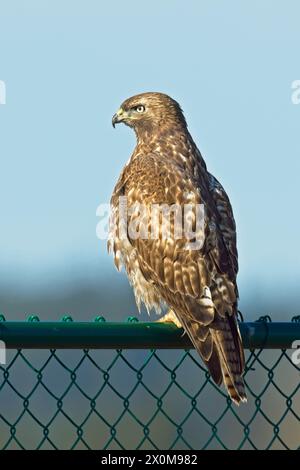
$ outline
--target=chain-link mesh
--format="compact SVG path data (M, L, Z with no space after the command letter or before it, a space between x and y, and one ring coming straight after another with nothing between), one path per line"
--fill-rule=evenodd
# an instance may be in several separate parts
M8 449L160 449L300 449L300 424L299 367L291 359L292 351L278 350L259 350L247 352L245 379L248 397L248 404L235 407L224 390L216 387L195 351L161 350L11 350L7 352L7 364L1 366L0 391L0 448Z

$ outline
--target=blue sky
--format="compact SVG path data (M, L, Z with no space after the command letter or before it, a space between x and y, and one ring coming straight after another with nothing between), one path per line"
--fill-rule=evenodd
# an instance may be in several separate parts
M66 282L77 276L97 282L97 276L104 271L109 275L113 270L112 260L106 254L105 243L96 239L96 209L100 202L107 202L117 177L134 147L134 134L127 128L120 126L115 130L111 127L111 116L125 98L142 91L161 91L169 94L182 104L191 132L206 160L209 170L219 178L231 197L238 228L241 294L251 286L258 291L281 292L286 295L299 284L300 255L298 250L300 230L299 209L300 141L299 137L300 105L292 104L292 81L300 79L299 54L300 32L299 25L300 5L298 1L183 1L169 0L100 2L95 0L77 1L0 0L0 79L5 81L7 91L6 104L0 106L1 171L0 198L0 273L2 282L24 284L28 288Z

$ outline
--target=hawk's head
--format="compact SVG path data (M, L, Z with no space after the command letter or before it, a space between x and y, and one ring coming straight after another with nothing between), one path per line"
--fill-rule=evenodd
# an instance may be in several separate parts
M164 128L169 125L171 126L177 124L186 125L185 119L182 111L178 103L166 94L153 92L149 92L134 96L124 101L117 113L113 116L112 121L113 126L118 123L124 122L123 123L133 128L136 132L139 135L144 132L156 131L157 129Z

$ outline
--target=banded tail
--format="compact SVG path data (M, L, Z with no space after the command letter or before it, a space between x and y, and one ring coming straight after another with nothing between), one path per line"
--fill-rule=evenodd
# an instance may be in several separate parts
M186 319L180 318L195 348L202 358L206 365L215 383L218 385L224 384L232 401L238 405L242 402L247 402L244 381L242 376L245 362L243 348L236 319L232 316L227 315L223 318L219 318L206 327L197 321L190 318Z

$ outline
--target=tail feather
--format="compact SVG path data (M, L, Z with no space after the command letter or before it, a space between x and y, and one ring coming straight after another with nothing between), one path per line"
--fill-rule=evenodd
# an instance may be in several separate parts
M244 368L244 354L237 323L228 318L222 318L209 327L201 325L200 323L189 318L182 318L181 316L180 320L183 324L195 348L205 363L215 383L219 386L223 382L232 400L237 404L247 401L244 382L242 376Z
M239 377L235 377L233 381L230 375L225 371L224 373L223 371L223 376L224 384L232 401L238 405L242 402L247 402L247 398L245 390L244 382L241 376Z
M215 343L217 346L221 363L224 384L230 396L235 403L246 402L247 400L244 383L242 375L244 370L244 366L245 362L243 349L237 323L234 318L227 316L223 319L219 319L216 326L212 331Z
M198 321L190 319L185 316L180 316L180 321L189 337L196 350L204 362L208 369L214 381L218 385L222 385L222 370L218 350L208 327L201 325Z
M221 385L223 377L221 363L219 357L218 351L216 345L214 344L212 353L210 358L206 361L206 365L210 373L212 378L217 385Z

